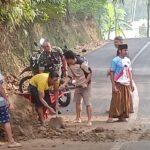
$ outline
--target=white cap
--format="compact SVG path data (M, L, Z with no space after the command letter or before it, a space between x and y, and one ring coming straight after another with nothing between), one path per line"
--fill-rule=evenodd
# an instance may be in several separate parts
M3 82L4 81L4 77L0 72L0 82Z
M42 37L40 40L40 45L44 45L43 44L45 41L44 37L43 39Z

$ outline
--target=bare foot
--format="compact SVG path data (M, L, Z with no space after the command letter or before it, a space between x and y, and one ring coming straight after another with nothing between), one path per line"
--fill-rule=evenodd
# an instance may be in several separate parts
M92 126L92 122L90 121L88 121L87 125L88 127Z
M0 141L0 146L2 146L6 143L1 142Z
M81 123L83 121L80 119L76 119L72 122L77 123Z

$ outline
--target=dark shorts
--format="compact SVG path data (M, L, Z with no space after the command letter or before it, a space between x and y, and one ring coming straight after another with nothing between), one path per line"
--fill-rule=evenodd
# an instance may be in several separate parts
M9 109L5 106L1 106L3 107L0 107L0 123L4 124L10 121L8 110Z
M37 88L35 86L29 85L29 89L31 93L31 95L32 103L37 107L43 107L44 106L42 102L41 102L39 98L39 94ZM55 109L55 104L57 103L53 102L55 103L51 103L51 100L49 94L49 90L47 90L46 89L45 94L44 100L46 101L48 105L54 109Z

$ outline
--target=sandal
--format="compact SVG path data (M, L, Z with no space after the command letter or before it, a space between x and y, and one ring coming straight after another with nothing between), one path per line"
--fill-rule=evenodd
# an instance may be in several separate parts
M123 119L119 119L116 121L114 122L127 122L127 121L124 117Z
M15 142L11 143L8 145L8 148L13 148L22 147L22 144Z

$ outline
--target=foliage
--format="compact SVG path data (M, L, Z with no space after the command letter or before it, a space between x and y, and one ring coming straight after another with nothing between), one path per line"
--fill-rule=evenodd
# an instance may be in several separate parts
M66 17L68 21L73 16L84 19L87 17L95 18L99 26L99 30L100 30L104 33L108 33L108 37L109 39L110 32L115 30L117 35L118 34L123 34L123 29L128 28L128 23L124 21L126 16L125 10L121 8L120 9L119 4L123 4L126 2L123 0L5 0L1 0L0 7L0 23L4 23L4 24L14 28L17 26L25 26L34 21L43 21L54 20L61 21L65 19Z
M89 15L89 14L94 16L94 15L98 13L101 8L103 8L106 1L107 0L91 0L93 1L89 0L72 0L71 7L72 12L75 13L83 13Z
M106 34L107 34L107 36L108 40L110 36L110 32L115 31L116 31L116 35L121 35L125 36L123 30L125 29L129 29L131 28L129 23L126 21L125 20L126 13L125 12L122 8L118 7L114 7L113 3L107 3L109 4L105 5L105 10L101 18L102 28L102 32Z
M65 9L62 0L12 0L8 3L1 3L0 8L0 22L3 23L4 23L12 27L15 27L16 25L20 26L21 25L26 25L31 22L33 22L35 18L39 18L42 20L48 20L50 16L51 17L60 17L60 14L64 14L65 13Z
M2 4L0 7L0 22L4 23L8 23L11 26L15 27L16 25L25 24L31 21L33 21L34 18L36 14L35 11L33 11L30 0L22 1L24 0L12 0L14 1L10 1L10 3Z

